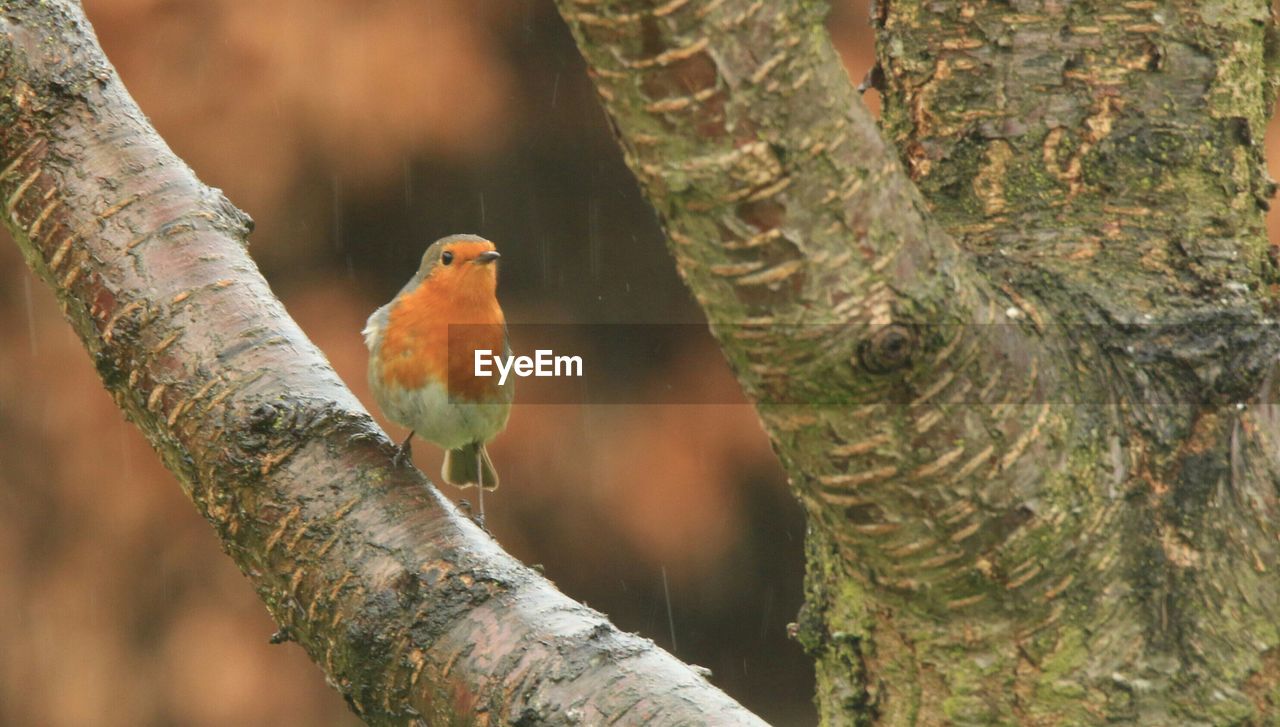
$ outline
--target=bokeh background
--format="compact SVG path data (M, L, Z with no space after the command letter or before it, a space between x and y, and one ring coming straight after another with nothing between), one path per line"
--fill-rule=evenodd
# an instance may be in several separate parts
M176 152L258 221L250 251L293 315L368 405L361 325L410 276L425 245L443 234L470 230L497 241L503 253L501 295L512 322L697 323L701 315L675 274L655 219L623 165L567 30L547 0L84 0L102 44L143 109ZM142 438L112 404L50 294L24 267L14 246L0 233L0 725L351 725L357 722L296 644L268 645L274 626L249 586ZM803 520L752 410L744 405L517 405L506 433L491 448L505 485L486 502L491 530L508 550L526 563L540 563L566 593L715 674L713 681L775 725L813 725L812 666L784 631L801 603ZM711 339L682 336L682 349L638 360L637 376L657 389L673 382L733 386ZM829 25L855 82L870 68L872 41L865 2L835 2ZM420 444L415 459L428 474L438 472L439 453Z

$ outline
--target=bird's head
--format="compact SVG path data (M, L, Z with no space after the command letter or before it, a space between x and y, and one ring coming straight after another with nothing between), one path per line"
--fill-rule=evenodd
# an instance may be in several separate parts
M423 283L457 295L494 295L496 290L496 263L500 256L492 242L473 234L460 234L446 237L436 241L424 253L416 278Z

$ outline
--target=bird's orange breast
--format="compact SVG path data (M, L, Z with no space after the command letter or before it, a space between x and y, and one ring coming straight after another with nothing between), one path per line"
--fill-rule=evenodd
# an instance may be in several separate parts
M471 401L482 401L495 398L499 391L497 377L475 377L474 372L475 350L486 349L499 356L505 349L505 318L494 294L489 290L460 287L451 281L428 278L413 291L401 297L389 314L379 355L379 369L383 382L414 390L432 383L447 384L451 396Z

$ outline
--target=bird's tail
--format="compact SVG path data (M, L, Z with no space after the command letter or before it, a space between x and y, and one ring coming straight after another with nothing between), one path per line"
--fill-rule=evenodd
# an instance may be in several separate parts
M495 490L500 482L484 444L478 443L471 443L456 449L445 451L441 474L443 481L461 488L471 487L480 483L485 490Z

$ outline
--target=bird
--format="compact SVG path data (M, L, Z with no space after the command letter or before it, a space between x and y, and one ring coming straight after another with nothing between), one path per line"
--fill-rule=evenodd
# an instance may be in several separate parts
M480 492L496 489L500 480L485 446L506 427L515 390L511 379L501 384L497 376L475 376L475 351L484 350L507 357L511 356L506 321L496 295L498 252L493 242L474 234L457 234L441 238L428 247L415 274L395 297L370 315L362 333L369 352L368 379L377 405L389 419L411 431L395 451L394 462L399 466L409 460L414 435L433 443L446 450L440 476L445 482L460 487L478 486Z

